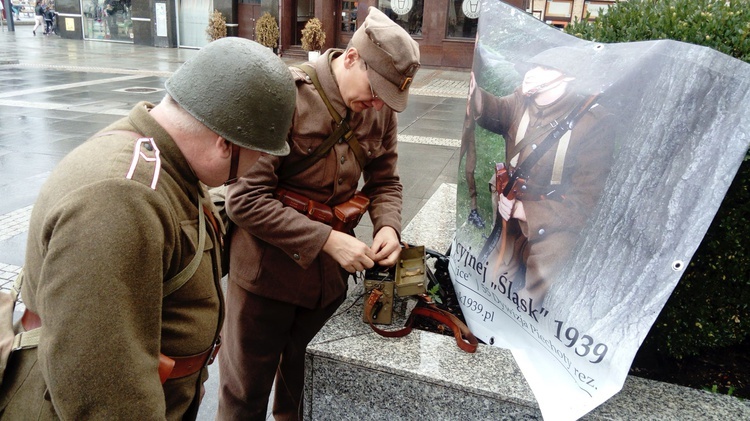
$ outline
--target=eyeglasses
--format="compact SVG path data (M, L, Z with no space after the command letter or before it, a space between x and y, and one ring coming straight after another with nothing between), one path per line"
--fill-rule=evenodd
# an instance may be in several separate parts
M372 100L379 99L378 95L375 94L370 81L369 78L369 74L368 76L368 82L371 92ZM365 65L366 71L368 70L368 66L366 62L362 61Z

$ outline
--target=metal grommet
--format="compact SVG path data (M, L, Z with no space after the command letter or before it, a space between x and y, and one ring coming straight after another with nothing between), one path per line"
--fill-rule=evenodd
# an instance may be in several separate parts
M143 145L146 150L151 151L153 150L152 144L148 142L144 142Z
M680 260L675 260L672 264L672 270L676 272L681 271L684 269L684 262Z

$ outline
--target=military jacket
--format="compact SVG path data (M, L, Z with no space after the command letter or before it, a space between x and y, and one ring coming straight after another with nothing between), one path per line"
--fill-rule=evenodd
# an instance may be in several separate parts
M527 185L521 198L527 218L526 222L519 222L523 235L533 243L561 231L577 233L585 226L588 217L599 198L611 166L614 144L611 120L613 116L602 107L595 104L584 112L564 141L556 141L526 174ZM477 87L475 100L477 125L504 136L506 149L505 162L512 168L518 167L547 137L558 124L562 124L571 112L577 112L585 99L573 92L568 92L552 104L540 106L524 96L519 89L504 97L496 97Z
M326 156L304 171L285 180L279 180L279 170L306 157L334 131L335 124L318 92L302 71L291 68L297 87L296 107L288 140L292 152L286 157L263 155L252 169L228 190L227 208L229 217L240 227L232 236L230 251L230 277L245 289L258 295L310 308L330 303L346 291L345 273L334 259L321 251L332 227L311 220L289 207L285 207L273 197L274 190L280 186L332 207L351 198L363 172L365 182L362 190L371 200L370 215L375 233L384 226L392 226L398 234L401 229L402 186L397 171L397 114L385 105L379 112L372 108L350 115L350 125L367 157L365 168L361 169L347 142L337 142ZM343 117L348 111L341 96L330 66L330 60L342 50L329 50L312 64L323 88L336 111Z
M154 139L153 144L138 141L134 135L120 132L95 136L64 157L43 187L32 212L24 270L26 275L21 295L26 306L42 318L42 333L38 348L13 353L0 394L0 401L5 419L195 419L202 384L207 378L207 370L161 384L157 370L159 353L171 356L190 356L207 350L220 332L223 307L217 237L209 223L203 251L198 249L198 200L209 204L201 184L174 141L149 115L150 104L140 103L124 118L102 131L129 130ZM198 269L183 287L163 299L162 283L182 270L197 252L203 254ZM6 390L20 388L13 397Z

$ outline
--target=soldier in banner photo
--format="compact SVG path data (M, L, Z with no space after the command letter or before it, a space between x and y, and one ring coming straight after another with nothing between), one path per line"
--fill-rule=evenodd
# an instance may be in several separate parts
M218 418L224 420L264 420L274 380L273 414L276 419L301 419L306 346L345 299L348 275L374 265L391 266L397 262L400 251L402 188L397 170L397 114L406 108L410 85L420 65L419 47L409 34L377 9L371 7L347 48L328 50L316 61L291 69L297 88L297 106L288 140L292 150L288 157L262 156L255 167L227 190L227 214L237 226L231 236L227 315L220 355L220 388ZM374 238L370 247L353 236L353 228L367 209L372 221ZM365 181L361 192L356 191L362 173Z
M601 87L595 83L596 75L585 51L571 47L557 47L542 52L520 65L523 83L508 96L497 97L476 86L473 74L470 90L469 107L477 125L503 136L505 143L505 155L497 165L489 187L493 198L493 230L480 253L480 261L489 263L488 275L495 282L504 283L510 290L519 294L529 308L539 308L555 276L570 256L577 239L599 199L613 159L614 133L610 112L598 103Z
M0 418L11 420L36 419L102 420L119 419L195 420L208 374L207 366L215 356L223 321L220 258L222 229L203 185L217 186L235 179L253 166L263 152L271 156L289 153L286 134L290 126L295 102L294 83L285 64L265 47L243 38L226 38L210 43L185 62L166 82L167 94L159 104L139 103L122 119L110 125L71 152L59 164L40 191L31 216L21 294L26 310L21 321L26 330L39 329L38 345L12 351L0 390Z

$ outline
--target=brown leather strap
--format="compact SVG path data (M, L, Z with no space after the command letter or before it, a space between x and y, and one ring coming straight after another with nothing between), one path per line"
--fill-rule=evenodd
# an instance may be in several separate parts
M373 331L385 337L403 337L412 331L415 315L427 317L444 324L453 332L458 347L467 352L472 353L476 352L478 345L478 340L463 322L454 315L447 311L439 309L432 302L430 298L424 295L419 296L429 307L415 307L409 317L404 328L393 331L387 331L379 328L374 325L372 319L372 313L373 309L383 293L378 288L371 291L365 304L365 315Z
M221 343L220 336L215 343L210 348L203 352L195 355L183 357L170 357L163 354L159 354L159 360L158 371L162 384L168 379L174 379L188 376L197 372L213 362L219 350ZM41 319L37 314L30 310L26 309L21 319L22 325L26 331L41 327Z
M173 379L185 377L196 373L213 362L218 352L221 345L220 336L215 343L207 350L199 354L183 357L165 357L173 362L173 369L169 370L167 379ZM160 378L162 375L162 359L160 355Z
M233 184L237 181L238 177L238 168L240 151L240 147L232 142L231 145L231 154L230 171L228 180L223 185L229 185Z

